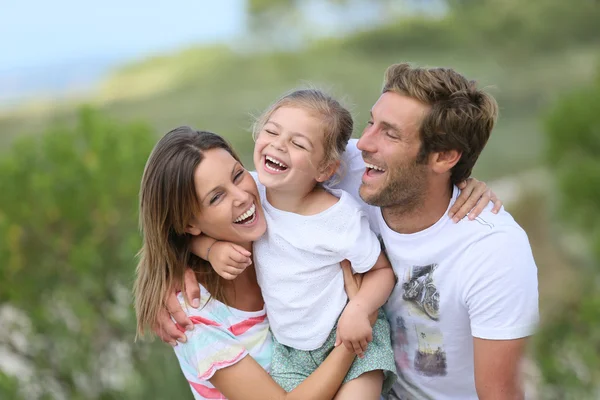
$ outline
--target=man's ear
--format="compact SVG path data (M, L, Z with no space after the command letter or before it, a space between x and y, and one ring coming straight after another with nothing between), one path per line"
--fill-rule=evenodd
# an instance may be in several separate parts
M331 178L338 169L340 165L340 161L338 160L336 161L330 162L327 166L323 168L317 177L316 180L321 183L326 181Z
M435 152L430 155L430 163L431 167L434 172L439 174L443 174L449 171L459 162L462 155L461 151L455 150L448 150L450 151Z
M185 229L185 232L190 234L194 236L199 236L202 232L196 219L197 218L192 218L192 219L188 224Z

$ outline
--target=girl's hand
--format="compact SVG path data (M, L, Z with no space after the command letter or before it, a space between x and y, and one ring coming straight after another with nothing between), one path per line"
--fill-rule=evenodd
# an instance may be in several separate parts
M474 178L469 178L457 185L461 192L458 198L448 212L448 216L456 223L468 215L469 220L473 220L483 211L490 201L495 203L491 211L496 214L500 211L503 203L498 199L496 195L485 183Z
M208 251L207 261L209 261L212 267L219 275L225 279L230 280L234 279L245 270L248 266L252 264L252 258L250 252L237 244L220 241L216 241L211 246Z

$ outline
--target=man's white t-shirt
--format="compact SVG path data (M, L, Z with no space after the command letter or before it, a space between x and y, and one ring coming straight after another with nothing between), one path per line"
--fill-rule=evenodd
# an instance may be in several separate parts
M253 250L258 282L261 288L272 332L279 343L300 350L313 350L322 346L331 332L347 302L342 271L339 262L348 258L356 272L365 273L373 267L382 251L378 238L371 230L367 214L358 201L341 190L330 190L332 194L339 198L338 202L326 210L314 215L306 216L280 210L272 206L267 200L265 187L256 179L267 225L267 231L260 239L254 242Z
M392 340L399 377L388 399L477 399L474 380L473 337L494 340L507 340L525 337L533 333L538 321L538 301L537 270L526 234L504 209L497 215L491 213L491 205L475 220L464 219L456 224L445 214L432 226L415 234L400 234L388 228L379 208L365 205L370 215L373 230L379 234L398 280L385 308L392 330ZM348 172L340 186L357 197L364 166L355 140L348 145L344 159ZM460 191L455 187L449 207L454 203Z

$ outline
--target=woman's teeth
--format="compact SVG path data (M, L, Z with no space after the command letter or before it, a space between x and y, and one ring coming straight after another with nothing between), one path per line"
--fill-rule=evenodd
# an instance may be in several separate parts
M250 208L235 220L233 221L236 223L238 223L247 219L254 216L256 209L256 207L254 203Z

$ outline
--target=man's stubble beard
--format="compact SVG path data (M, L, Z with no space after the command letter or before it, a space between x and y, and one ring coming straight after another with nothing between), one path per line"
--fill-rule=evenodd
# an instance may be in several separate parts
M412 211L422 204L426 193L427 181L426 166L416 162L408 166L404 166L396 167L396 173L388 179L381 191L371 196L365 196L359 191L360 197L368 204L383 208L392 208L397 212L403 214Z

